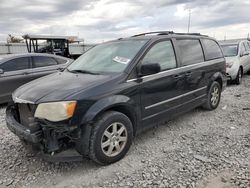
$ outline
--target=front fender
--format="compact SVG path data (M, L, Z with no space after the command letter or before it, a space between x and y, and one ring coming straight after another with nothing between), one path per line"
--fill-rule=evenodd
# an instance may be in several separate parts
M110 108L120 105L128 107L131 111L132 110L135 108L135 102L130 98L126 96L122 95L113 95L115 96L111 96L101 99L92 105L85 114L83 118L82 119L81 124L87 124L93 122L93 121L97 115L105 111Z

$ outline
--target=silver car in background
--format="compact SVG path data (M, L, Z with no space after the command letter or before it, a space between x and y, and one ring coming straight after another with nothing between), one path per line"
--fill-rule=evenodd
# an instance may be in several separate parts
M50 54L30 53L25 54L19 54L1 55L0 58L0 103L5 103L10 101L12 92L20 86L30 81L52 73L53 73L62 69L72 62L74 60L67 58Z
M244 74L250 71L250 41L244 40L246 41L232 42L226 41L220 42L226 61L226 70L229 81L230 79L234 83L238 85L241 83L242 78L243 74Z

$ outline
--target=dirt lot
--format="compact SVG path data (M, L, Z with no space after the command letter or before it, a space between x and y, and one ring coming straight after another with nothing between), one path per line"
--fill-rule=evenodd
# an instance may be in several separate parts
M224 92L220 106L214 111L205 111L201 109L196 109L163 125L161 125L136 137L130 150L126 157L121 161L111 165L103 167L95 164L87 159L82 162L66 163L61 163L55 164L46 162L35 156L31 150L23 146L15 135L10 132L6 127L4 117L5 106L0 106L0 187L79 187L164 187L179 188L186 187L213 188L250 187L250 76L245 76L241 86L230 85Z

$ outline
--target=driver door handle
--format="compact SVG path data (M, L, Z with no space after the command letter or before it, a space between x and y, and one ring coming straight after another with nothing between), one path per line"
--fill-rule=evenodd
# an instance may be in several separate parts
M23 72L23 75L28 75L30 73L28 72Z
M173 76L175 79L178 79L183 77L183 75L179 74L177 74Z

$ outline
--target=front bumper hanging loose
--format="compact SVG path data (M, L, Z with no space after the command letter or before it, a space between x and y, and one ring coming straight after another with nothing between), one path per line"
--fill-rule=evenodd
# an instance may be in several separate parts
M35 131L31 129L27 126L25 126L18 122L16 118L16 114L15 110L13 106L8 106L6 110L6 122L7 126L11 132L12 132L20 138L34 145L39 146L40 150L38 154L40 157L47 161L55 162L76 161L81 161L83 158L83 156L77 152L74 148L65 148L59 147L59 140L55 135L55 130L52 130L52 131L47 128L41 126L41 128ZM56 151L53 151L53 147L54 149Z

